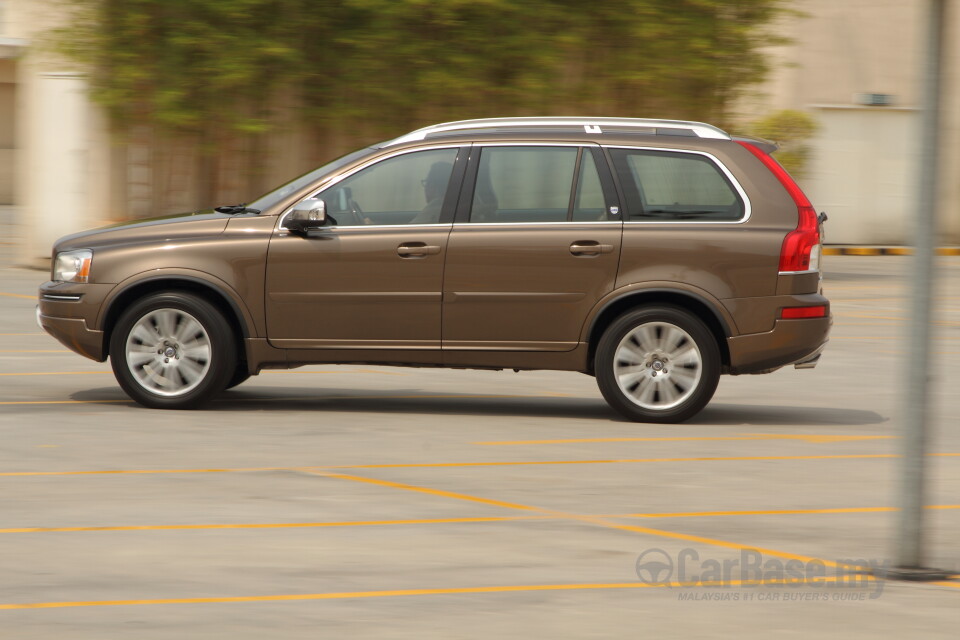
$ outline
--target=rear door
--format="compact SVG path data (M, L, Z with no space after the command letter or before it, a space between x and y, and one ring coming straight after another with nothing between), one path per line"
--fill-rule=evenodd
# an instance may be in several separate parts
M596 146L571 144L477 144L473 146L456 219L448 244L443 293L443 350L569 351L576 347L587 315L599 299L613 288L620 253L622 225L608 167Z

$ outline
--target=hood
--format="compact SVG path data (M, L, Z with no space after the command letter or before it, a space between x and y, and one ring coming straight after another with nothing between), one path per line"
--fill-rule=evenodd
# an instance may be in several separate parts
M238 216L208 210L144 219L130 220L61 237L54 245L54 253L74 249L94 249L105 245L134 244L159 240L171 240L200 235L209 235L222 232L230 219Z

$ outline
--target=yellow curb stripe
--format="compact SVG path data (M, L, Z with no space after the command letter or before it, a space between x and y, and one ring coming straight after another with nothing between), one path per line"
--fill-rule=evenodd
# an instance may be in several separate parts
M787 585L851 586L850 578L832 578L803 578L751 580L729 580L690 582L674 582L647 584L642 582L518 585L390 590L248 596L119 600L59 602L13 603L0 604L0 610L46 609L53 608L183 604L213 604L255 602L274 602L420 596L529 592L534 591L564 591L655 588L706 588ZM871 575L857 575L857 580L865 583L878 580Z
M17 298L22 299L37 300L37 295L29 295L19 294L0 292L0 296L7 297Z
M108 470L64 471L26 471L0 472L0 477L35 476L110 475L137 474L147 475L152 474L227 473L257 472L266 471L310 472L324 470L373 469L445 468L556 465L649 463L676 462L735 461L840 460L869 459L886 459L899 458L900 454L839 454L834 455L709 457L618 459L596 460L526 461L475 462L447 463L407 463L348 465L322 465L306 467L217 468L207 469ZM960 457L960 453L930 453L925 455L933 457Z

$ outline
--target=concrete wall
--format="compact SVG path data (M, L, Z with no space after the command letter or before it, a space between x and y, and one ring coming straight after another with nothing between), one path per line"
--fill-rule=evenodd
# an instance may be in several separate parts
M860 244L909 244L912 240L912 207L917 195L918 147L927 3L898 0L798 0L793 4L806 15L784 19L777 31L793 39L792 44L770 50L771 77L758 93L740 105L744 122L780 109L804 109L816 119L821 129L811 143L813 153L805 177L799 181L817 208L829 212L828 242ZM938 210L942 244L960 244L960 25L960 3L953 2L945 24L947 49L945 57L941 183ZM892 99L889 106L863 106L862 94L886 94Z

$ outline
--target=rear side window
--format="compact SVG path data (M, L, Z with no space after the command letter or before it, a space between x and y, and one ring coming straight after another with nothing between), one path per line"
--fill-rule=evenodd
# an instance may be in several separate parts
M609 149L626 199L628 220L642 220L663 221L735 221L744 218L745 208L743 200L726 175L710 157L694 153L637 149Z

